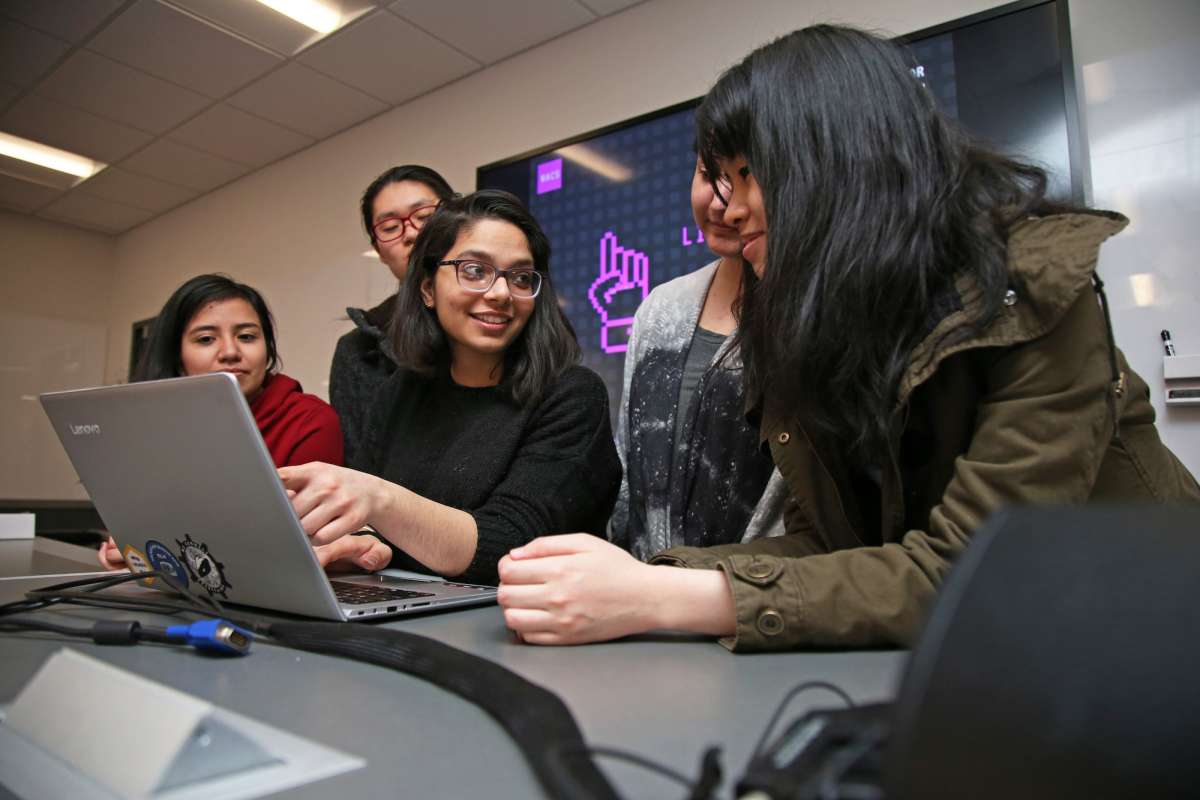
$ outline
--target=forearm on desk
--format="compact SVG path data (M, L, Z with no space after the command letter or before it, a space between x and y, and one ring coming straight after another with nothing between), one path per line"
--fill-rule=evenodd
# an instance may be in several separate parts
M651 602L647 630L660 629L678 630L714 636L732 636L736 627L736 617L733 598L727 577L722 571L664 566L652 566L656 573L651 583Z
M374 510L369 523L375 530L398 548L437 573L449 576L461 575L471 564L477 548L478 534L476 523L471 514L427 499L403 487L380 479L380 486L372 506Z

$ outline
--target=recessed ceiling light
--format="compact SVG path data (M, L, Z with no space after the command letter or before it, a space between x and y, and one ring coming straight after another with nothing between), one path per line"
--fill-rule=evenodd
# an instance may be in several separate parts
M58 149L16 136L0 132L0 155L37 165L52 170L85 179L104 169L107 165L82 156Z
M378 259L378 255L375 250L371 249L371 250L364 251L361 255L368 258Z
M340 23L340 16L339 12L315 0L258 0L258 2L292 19L321 34L327 34L337 29Z

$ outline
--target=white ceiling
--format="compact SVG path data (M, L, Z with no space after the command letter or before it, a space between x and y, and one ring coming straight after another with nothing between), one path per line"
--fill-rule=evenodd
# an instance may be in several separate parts
M111 166L67 191L0 175L0 207L111 234L122 233L177 206L458 78L632 5L638 0L339 0L344 15L354 20L323 39L252 0L0 0L0 130L93 158Z

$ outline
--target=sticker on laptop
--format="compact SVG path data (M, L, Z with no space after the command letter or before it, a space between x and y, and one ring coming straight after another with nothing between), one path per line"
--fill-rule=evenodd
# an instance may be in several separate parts
M131 545L126 545L122 550L123 559L132 573L144 573L152 571L152 567L148 559L144 553ZM147 577L138 581L139 584L146 587L152 587L156 581L156 577Z
M165 545L155 540L148 540L146 544L146 555L153 568L170 576L178 584L185 588L189 585L188 573L178 559ZM164 581L169 587L170 581Z
M180 555L192 579L211 594L218 594L225 600L226 590L232 587L225 577L223 571L224 566L210 553L206 544L193 540L188 533L183 540L175 540L180 548Z

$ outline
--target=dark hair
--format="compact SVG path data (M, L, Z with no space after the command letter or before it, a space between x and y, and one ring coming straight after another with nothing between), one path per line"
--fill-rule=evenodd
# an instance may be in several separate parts
M405 283L395 305L391 327L398 364L422 373L429 374L450 364L449 344L433 310L422 303L421 286L424 279L436 279L438 267L461 233L483 219L503 220L517 227L525 236L536 268L544 278L529 321L505 351L501 383L515 402L523 405L537 401L566 368L578 361L581 354L574 330L561 308L550 275L550 244L539 224L514 195L499 190L483 190L445 201L420 232L414 244Z
M365 190L360 201L360 207L364 228L371 242L375 242L373 219L375 198L388 185L405 181L414 181L428 186L442 202L455 195L448 182L438 173L429 167L418 165L394 166L378 176Z
M190 279L173 292L155 320L149 340L131 380L142 381L183 376L181 353L182 340L188 325L198 312L210 303L232 299L242 299L249 303L258 315L266 346L268 359L267 373L275 372L280 363L276 346L273 318L261 294L250 286L236 282L227 276L216 274L203 274Z
M832 434L857 464L879 464L890 452L889 435L901 380L915 350L956 299L955 280L967 274L982 295L982 310L967 333L982 329L1000 309L1010 278L1005 258L1008 227L1027 214L1052 210L1045 198L1045 172L1002 156L975 142L938 111L928 90L914 76L902 49L872 34L844 27L821 25L798 30L760 48L723 74L696 112L697 138L704 164L715 181L718 159L744 157L761 190L768 224L766 264L761 281L747 268L736 340L744 364L747 393L770 413L790 419L799 414L820 433Z

